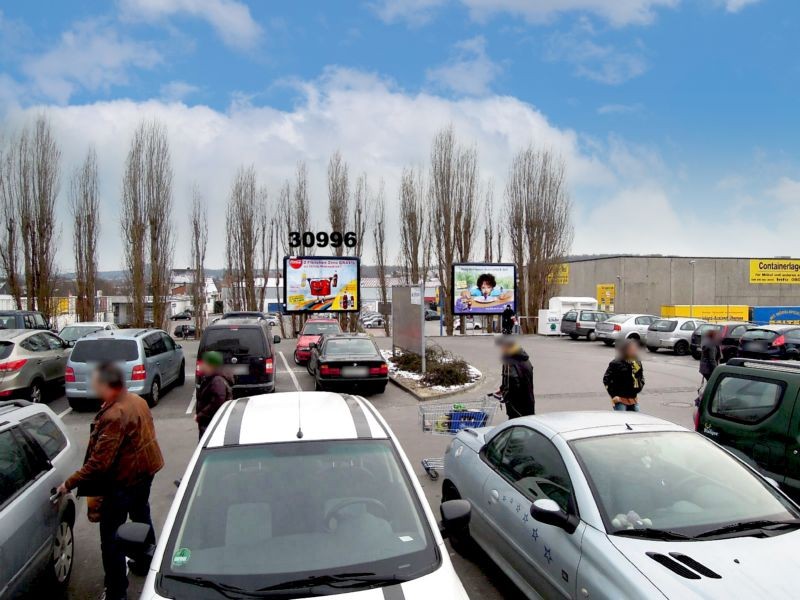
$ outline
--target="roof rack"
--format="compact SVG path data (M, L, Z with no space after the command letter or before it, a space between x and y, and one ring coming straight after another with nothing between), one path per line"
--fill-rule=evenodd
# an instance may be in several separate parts
M33 403L27 400L21 399L14 399L10 400L0 401L0 408L11 407L16 407L20 408L32 405Z
M725 364L730 366L747 367L754 367L763 369L790 372L796 372L800 373L800 362L779 361L775 361L743 358L739 357L735 357L729 359Z

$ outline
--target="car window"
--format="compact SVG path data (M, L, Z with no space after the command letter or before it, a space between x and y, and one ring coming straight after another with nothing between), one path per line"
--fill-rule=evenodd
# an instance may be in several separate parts
M648 325L652 323L653 322L653 318L648 316L640 316L635 319L635 324L640 325Z
M32 352L43 352L49 350L49 345L42 334L35 334L20 342L20 347Z
M4 359L9 357L12 352L14 347L14 343L6 341L0 341L0 359Z
M369 339L364 339L353 338L349 339L329 339L324 346L323 353L326 357L335 356L358 355L374 355L378 353L374 343Z
M152 357L166 352L167 348L162 338L160 333L157 332L144 337L145 355L147 357Z
M241 356L264 356L269 357L269 352L265 342L265 337L261 328L252 327L225 326L206 329L202 345L201 353L208 351L220 351L227 359L234 355Z
M25 328L29 328L31 329L36 328L36 324L35 322L32 314L25 314L24 316L24 320Z
M784 334L786 339L794 343L798 343L800 340L800 329L796 329L788 331Z
M677 321L665 319L659 319L650 324L649 330L653 331L664 332L670 332L675 330L677 326Z
M175 351L176 347L175 343L170 336L165 333L161 333L162 340L165 346L167 351ZM188 331L188 325L187 328Z
M506 478L522 493L532 501L544 498L548 498L556 501L567 512L572 491L571 481L558 451L544 436L526 427L513 427L502 452L502 457L497 469Z
M740 325L735 327L730 331L728 335L731 337L738 337L742 335L746 330L747 329L747 325Z
M102 329L101 327L93 326L68 326L61 330L58 336L67 341L75 341L91 333L93 333Z
M136 340L124 339L101 339L94 340L78 339L69 359L73 362L79 363L113 361L116 362L129 362L139 359L139 352Z
M741 339L745 341L771 341L779 335L775 331L764 329L752 329L747 331L742 335Z
M758 379L747 378L733 375L725 375L718 382L711 401L710 411L714 415L731 420L747 423L757 423L773 412L780 402L783 394L784 387L782 383Z
M20 422L21 426L31 437L37 441L42 448L49 459L55 458L67 445L67 441L61 430L51 418L46 413L40 413L24 419Z
M563 320L572 322L577 320L577 312L575 311L569 311L563 316Z
M619 324L624 323L631 317L628 315L621 314L617 314L609 317L605 322L612 323L617 323Z
M0 329L15 329L17 328L16 324L16 320L15 316L11 315L2 315L0 318Z
M50 350L58 350L63 349L64 345L61 340L56 336L48 333L44 333L40 335L42 335L47 343Z
M694 321L687 321L681 325L680 330L685 331L694 331L696 327L696 325Z
M16 496L35 479L44 469L44 465L38 460L30 447L21 435L13 428L0 433L0 508Z
M495 467L499 467L503 454L503 450L506 442L511 433L511 429L506 429L506 430L495 436L483 449L482 453L486 461L491 465Z
M338 333L343 333L337 321L330 322L308 322L303 329L302 335L335 334Z
M47 324L42 315L36 312L33 316L35 325L38 328L46 329L47 328Z

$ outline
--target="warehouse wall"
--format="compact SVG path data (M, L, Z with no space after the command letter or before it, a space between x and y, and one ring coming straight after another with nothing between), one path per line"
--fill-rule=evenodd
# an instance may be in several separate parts
M692 303L692 266L689 261L695 259L694 276L694 304L734 304L754 306L800 306L800 285L774 284L750 284L749 279L749 258L641 257L614 257L570 262L569 283L561 287L560 296L596 296L596 284L613 283L617 285L616 312L644 312L658 314L662 305Z

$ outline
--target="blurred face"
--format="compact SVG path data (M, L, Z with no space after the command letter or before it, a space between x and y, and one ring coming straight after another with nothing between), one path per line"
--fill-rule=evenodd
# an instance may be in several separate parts
M624 355L626 359L635 359L637 356L637 348L635 344L627 344L624 349Z
M114 398L119 393L108 385L100 381L98 376L95 373L92 378L92 388L96 396L105 402Z
M210 375L214 373L216 369L217 368L205 362L201 362L200 367L200 371L202 375L206 376Z

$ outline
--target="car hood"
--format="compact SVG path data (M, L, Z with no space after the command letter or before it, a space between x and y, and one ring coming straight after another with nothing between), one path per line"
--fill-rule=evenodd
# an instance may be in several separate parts
M701 599L717 599L788 598L797 596L796 574L800 568L800 554L796 553L800 541L800 530L768 538L743 537L703 541L669 542L609 536L611 543L623 554L668 598L684 600ZM671 560L670 553L687 556L720 577L716 578L707 573L696 573L700 577L693 579L684 577L650 557L648 553L664 556ZM678 560L669 563L681 565Z
M318 333L313 335L303 335L299 336L297 343L297 347L308 347L309 344L318 342L321 336Z

